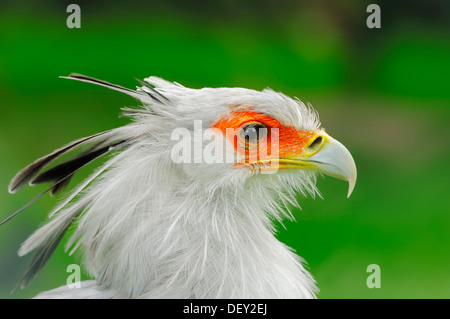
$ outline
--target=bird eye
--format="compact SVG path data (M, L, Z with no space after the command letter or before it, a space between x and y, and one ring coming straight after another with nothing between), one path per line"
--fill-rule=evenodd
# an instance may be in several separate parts
M266 136L268 132L267 128L264 124L256 122L253 122L242 127L240 134L241 139L244 141L246 146L251 145L256 145Z

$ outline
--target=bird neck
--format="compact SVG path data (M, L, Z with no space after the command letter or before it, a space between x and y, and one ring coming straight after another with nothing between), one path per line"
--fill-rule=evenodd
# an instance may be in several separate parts
M267 212L274 209L266 193L238 193L243 189L216 188L212 191L200 183L182 178L177 172L160 170L148 176L144 171L136 170L125 176L139 184L131 189L125 180L121 183L115 180L117 187L108 189L108 194L92 197L98 199L82 219L79 227L84 228L81 242L85 249L85 265L102 287L119 291L121 297L179 298L314 298L315 286L314 281L302 265L302 259L275 238L271 222ZM113 201L105 205L105 195ZM94 229L89 225L103 225ZM108 176L102 182L108 184ZM98 185L97 190L106 186ZM99 209L105 214L97 214Z

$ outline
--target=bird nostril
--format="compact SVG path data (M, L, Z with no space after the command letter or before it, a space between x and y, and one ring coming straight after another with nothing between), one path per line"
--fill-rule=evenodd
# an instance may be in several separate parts
M318 150L321 144L322 144L323 138L322 136L318 136L309 146L308 148L310 151L314 151Z

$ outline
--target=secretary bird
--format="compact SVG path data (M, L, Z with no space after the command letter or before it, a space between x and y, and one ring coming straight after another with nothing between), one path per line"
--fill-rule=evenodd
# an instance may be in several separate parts
M49 259L69 228L74 230L66 245L66 250L81 252L83 268L95 279L81 282L81 288L60 287L40 294L35 298L315 298L318 290L314 279L304 267L304 261L275 237L274 221L293 218L289 208L297 205L296 198L298 194L315 196L318 191L315 185L317 174L324 174L349 182L348 197L352 193L356 180L356 167L352 156L344 146L321 129L318 115L311 106L269 89L258 91L241 88L214 88L192 89L155 77L146 78L136 90L130 89L79 74L71 74L65 78L101 85L127 94L139 100L143 104L135 108L123 108L124 114L132 119L130 124L76 140L37 160L20 171L10 182L9 193L15 193L27 183L31 185L50 182L51 186L1 223L7 222L48 191L55 195L64 188L76 172L96 159L109 154L109 159L63 199L51 213L49 222L35 231L19 248L20 257L36 250L30 266L19 283L23 289ZM43 169L63 155L75 153L72 158L43 172Z

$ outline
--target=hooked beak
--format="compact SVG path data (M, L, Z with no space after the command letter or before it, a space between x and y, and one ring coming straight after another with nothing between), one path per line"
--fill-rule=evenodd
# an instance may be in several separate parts
M284 158L279 158L279 168L298 168L314 170L335 178L348 181L349 185L347 198L350 197L355 185L357 176L357 172L355 163L349 151L341 143L322 131L319 131L317 134L310 138L304 150L301 154L297 154Z
M350 153L341 143L330 136L323 131L319 131L309 138L304 148L299 153L286 155L282 157L272 158L269 157L258 161L255 163L271 163L265 169L269 171L275 169L307 169L319 172L338 179L348 181L349 185L347 198L350 197L355 185L357 176L357 172L355 163Z

